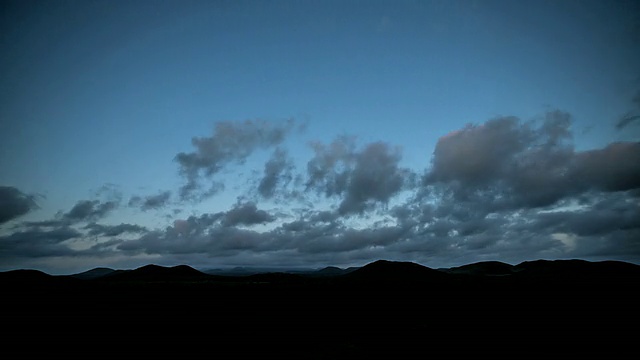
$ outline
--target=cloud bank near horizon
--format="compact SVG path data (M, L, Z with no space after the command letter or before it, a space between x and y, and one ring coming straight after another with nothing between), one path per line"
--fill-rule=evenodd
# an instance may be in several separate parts
M218 122L209 136L192 138L193 151L176 153L174 160L183 183L178 189L162 189L154 195L133 194L125 205L118 196L105 199L79 199L73 207L45 221L20 221L23 216L38 210L38 196L26 194L13 184L0 187L0 226L0 263L2 268L30 267L65 272L98 266L133 267L151 262L168 265L185 263L198 267L252 265L312 266L360 264L381 258L414 261L436 267L486 260L513 262L542 258L620 259L639 263L640 257L640 142L614 142L600 148L579 151L574 147L571 114L552 110L539 119L526 122L515 116L500 117L467 126L439 137L429 159L425 148L424 169L413 169L402 166L402 147L382 141L360 144L354 136L338 136L328 143L314 141L308 144L312 155L305 163L295 163L286 144L304 126L293 119L282 122L261 120ZM180 217L172 216L165 228L151 228L141 223L109 223L109 216L127 207L164 216L171 206L180 210L219 195L225 188L224 168L245 164L257 150L270 153L260 170L251 174L243 193L227 210Z

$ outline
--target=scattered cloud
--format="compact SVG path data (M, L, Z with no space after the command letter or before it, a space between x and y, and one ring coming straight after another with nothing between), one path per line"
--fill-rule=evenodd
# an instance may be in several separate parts
M632 123L640 120L640 112L636 111L640 108L640 91L638 91L633 98L632 101L636 109L635 111L630 111L622 115L618 120L615 125L617 130L623 130Z
M4 223L22 216L30 212L39 208L35 200L35 196L26 194L12 186L0 186L0 224Z
M180 190L180 196L184 199L192 198L200 191L200 197L210 196L222 189L221 183L215 183L201 192L203 185L200 181L204 179L211 180L226 165L233 162L241 164L256 150L274 147L282 143L290 132L294 129L296 124L293 119L281 122L273 122L259 119L240 122L225 121L216 123L213 133L210 137L194 137L192 141L195 151L186 153L181 152L174 156L180 167L180 174L185 178L186 182Z
M84 235L77 230L64 225L51 229L33 228L15 232L9 235L0 237L0 241L3 251L0 252L0 260L4 261L5 258L21 257L34 258L56 256L72 256L76 255L76 251L63 242L71 239L80 237Z
M144 211L158 209L168 205L169 201L171 197L171 191L163 191L158 194L149 196L143 197L136 195L131 197L128 204L129 206L138 207Z
M88 221L102 218L117 207L118 203L114 201L110 201L102 202L98 200L83 200L76 203L69 212L63 214L63 219L73 222Z
M275 218L265 211L258 209L255 203L251 202L245 203L238 203L230 210L221 214L222 216L221 220L223 226L228 227L239 225L250 225L267 223L275 220Z
M536 258L556 258L567 257L640 259L640 142L615 142L603 147L579 151L573 145L571 115L555 110L538 119L525 122L516 117L494 118L480 124L471 124L440 137L424 169L415 170L401 167L402 149L382 141L358 145L356 137L340 136L329 143L311 142L312 155L299 172L283 141L293 126L293 122L273 123L251 121L219 124L211 137L194 139L195 151L177 156L186 184L180 191L180 197L208 190L204 185L228 164L245 160L256 149L274 148L246 191L259 197L241 196L229 209L176 218L166 228L152 228L138 224L105 222L119 205L117 199L82 200L52 219L20 223L13 231L0 236L0 263L19 258L91 256L102 259L125 256L145 262L150 258L205 266L213 261L233 265L352 265L378 258L418 261L435 267L484 260L515 262ZM15 219L36 208L35 200L14 187L1 187L3 222ZM148 196L132 196L128 204L149 212L164 210L171 197L171 190ZM290 197L283 208L264 208L262 204L294 191L302 196Z
M264 168L263 177L261 178L257 189L259 194L264 198L268 199L272 198L277 194L278 186L285 187L294 179L292 173L294 169L294 165L287 155L287 151L281 148L274 149L274 151L270 159L265 163Z
M572 142L570 127L570 118L568 114L556 111L548 114L540 125L533 122L522 122L513 117L494 119L480 125L471 125L440 138L435 149L431 168L424 177L424 184L445 187L450 191L456 201L466 201L483 205L488 212L504 209L510 209L551 206L562 200L591 190L620 191L635 189L640 185L640 143L630 142L613 143L604 148L585 151L576 151Z
M106 225L94 223L88 223L83 229L89 230L87 234L90 235L113 236L118 236L124 233L143 233L147 231L146 227L141 226L139 225L123 223L118 225Z
M338 212L343 215L355 213L359 214L378 205L385 205L409 183L408 179L412 174L411 170L399 167L399 163L402 157L400 148L392 146L383 142L376 142L368 144L362 149L356 149L355 138L343 136L337 138L329 145L318 143L311 144L316 154L307 164L308 180L306 186L307 190L313 190L328 197L337 197L341 198L338 208Z
M617 125L615 125L618 130L622 130L623 129L633 122L640 120L640 114L635 114L631 112L627 112L622 116L620 118L616 124Z

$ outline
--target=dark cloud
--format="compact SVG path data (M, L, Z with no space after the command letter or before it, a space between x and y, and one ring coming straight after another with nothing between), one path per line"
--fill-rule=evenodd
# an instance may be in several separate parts
M115 201L85 200L80 200L67 212L59 211L53 219L25 222L21 225L32 228L58 228L67 227L78 223L98 220L105 217L120 205Z
M124 251L153 255L196 255L221 257L230 262L256 263L262 261L291 263L293 258L304 263L354 264L375 258L408 259L433 265L497 259L514 263L534 258L551 258L581 256L596 258L612 254L624 247L627 256L640 256L640 247L633 237L640 231L638 221L640 210L637 200L637 143L615 143L600 149L576 151L572 143L571 118L564 112L550 112L540 119L524 122L514 117L497 118L480 125L469 125L440 139L433 155L431 168L426 171L421 188L412 188L412 173L399 166L400 150L382 142L371 143L359 148L353 137L339 137L329 144L313 143L314 156L307 164L305 190L336 202L336 207L314 209L311 205L276 216L258 208L255 202L238 201L230 210L176 221L165 230L145 233L139 238L122 242L117 247ZM276 151L265 168L264 183L277 184L286 163L286 153ZM389 201L405 189L413 190L407 198L389 209L357 220L348 215L365 213ZM265 185L263 189L275 189L263 195L275 196L283 187ZM260 231L242 226L268 223L271 227Z
M362 151L356 154L355 164L349 175L344 198L339 207L339 212L343 214L352 213L360 213L376 204L385 204L403 188L410 173L408 169L401 169L398 164L401 159L401 152L399 148L393 148L382 142L376 142L367 145Z
M247 120L243 122L234 122L228 121L216 123L212 136L208 137L194 137L191 141L196 150L188 153L182 152L177 154L175 159L180 166L180 172L188 182L181 189L180 195L184 199L192 197L202 186L201 182L202 178L210 180L212 176L219 172L224 166L232 162L243 163L256 149L264 149L281 144L293 129L296 123L292 120L281 122L273 122L262 120ZM214 188L209 187L205 189L205 195L211 195L220 189L220 183L214 183Z
M76 203L71 210L63 215L63 219L73 222L87 221L102 218L117 207L118 203L114 201L110 201L102 202L98 200L83 200Z
M382 249L398 241L406 230L399 227L388 226L390 227L383 227L359 229L349 228L333 228L333 232L325 232L318 235L309 237L303 242L299 232L296 245L298 251L304 254L314 254L318 253L331 254L347 252L366 252L373 248L377 248Z
M158 194L144 197L138 196L132 196L130 199L128 204L129 206L138 207L144 211L148 210L152 210L162 208L168 204L171 196L171 191L165 191Z
M571 139L569 114L560 112L550 112L539 127L533 122L522 122L512 117L491 120L481 125L470 125L439 139L432 160L432 167L424 177L425 185L440 185L452 192L456 200L482 204L490 211L508 208L551 206L560 200L594 189L605 191L622 191L640 187L640 145L636 143L614 143L602 149L576 152Z
M47 228L56 227L67 226L71 224L69 221L59 218L54 219L45 220L37 221L32 221L24 222L20 225L23 226L34 228L44 227Z
M355 154L356 148L355 137L341 136L333 141L328 145L318 142L310 143L315 153L314 157L307 163L307 171L308 179L306 184L307 190L311 189L324 194L325 196L329 197L343 193L348 183L349 171L355 161Z
M338 208L339 214L361 213L378 205L387 203L394 195L398 194L409 181L411 170L400 168L401 153L400 148L391 146L383 142L368 143L362 150L356 149L355 138L343 136L336 139L328 146L320 143L311 144L316 155L307 163L308 180L306 186L308 190L313 190L328 197L342 197Z
M34 258L49 256L72 256L76 252L62 242L82 236L80 232L70 227L62 226L57 228L48 230L36 229L15 232L6 236L0 237L0 257L36 257Z
M433 155L431 172L427 176L427 182L457 182L464 188L485 186L502 178L513 163L514 155L522 152L530 141L531 135L529 128L520 126L518 119L513 117L506 117L492 120L480 125L468 125L463 129L455 131L440 138L437 143Z
M251 202L247 202L245 203L238 203L231 209L223 214L221 221L223 226L228 227L239 225L251 225L267 223L276 219L265 211L258 209L255 203Z
M268 199L274 197L279 186L284 187L293 180L292 172L294 168L292 161L288 158L287 153L284 149L277 148L273 153L270 159L265 164L262 178L258 186L258 193L263 197Z
M26 194L14 187L10 186L0 186L0 224L4 223L24 215L34 210L39 208L35 200L35 196Z
M139 225L123 223L118 225L105 225L94 223L89 223L83 228L89 230L88 235L116 236L118 236L124 233L143 233L149 230L144 227Z
M609 145L602 149L598 149L581 152L575 155L575 167L572 175L578 180L584 189L599 189L605 191L622 191L640 188L640 142L616 142Z
M209 179L219 170L216 166L243 160L255 149L274 147L261 172L256 171L249 193L257 196L239 195L236 203L222 211L175 218L170 226L155 228L126 223L111 225L97 223L119 205L117 201L84 200L52 219L18 224L14 233L0 237L0 252L6 265L10 259L51 256L73 259L85 256L139 259L143 264L152 259L166 262L209 265L213 262L243 265L359 265L379 258L416 261L435 267L458 265L474 261L497 260L514 263L538 258L617 258L640 259L640 142L615 142L603 147L579 151L574 147L571 128L571 117L566 113L554 110L535 120L523 121L515 117L499 117L477 125L471 124L440 138L419 183L415 182L416 173L401 166L402 150L383 142L372 142L359 146L354 137L342 136L329 143L312 142L313 154L302 174L298 174L288 153L279 143L288 130L276 131L265 125L234 125L220 132L230 144L218 144L221 135L216 135L201 143L191 162L183 163L186 172L194 171L193 193L203 194L200 180ZM128 203L144 210L157 209L168 205L172 192L166 191L147 197L133 196ZM266 210L258 200L267 200L277 207ZM235 137L236 141L246 140L250 145L237 145L230 140ZM278 198L286 199L286 207L278 208ZM235 156L223 149L238 151Z
M569 233L584 237L605 235L617 231L640 230L640 206L636 198L631 197L622 192L619 196L605 196L594 194L590 196L588 201L565 210L538 213L529 215L530 227L544 229L559 233Z
M633 122L640 120L640 114L635 114L631 112L629 112L620 117L620 118L616 123L616 125L615 125L618 130L622 130L623 129Z
M166 230L147 233L137 239L124 242L117 246L121 250L134 253L157 254L203 254L230 259L251 259L268 258L271 265L280 261L291 264L292 259L310 265L309 261L334 261L337 257L358 259L361 251L368 252L373 247L383 247L399 240L402 236L404 229L397 227L377 227L362 229L348 228L336 221L326 222L319 222L312 220L318 214L314 214L308 218L300 218L267 231L259 231L234 227L207 216L177 222Z
M124 242L118 245L118 249L130 253L141 254L184 255L205 254L220 257L231 257L242 251L258 252L265 249L267 243L264 235L255 231L233 227L213 227L205 233L184 236L170 228L165 231L156 231L145 234L138 239Z
M616 123L615 126L617 130L621 130L625 128L631 124L631 123L636 122L640 119L640 113L637 111L629 111L620 117ZM637 109L640 109L640 91L638 91L633 98L632 101L634 105Z

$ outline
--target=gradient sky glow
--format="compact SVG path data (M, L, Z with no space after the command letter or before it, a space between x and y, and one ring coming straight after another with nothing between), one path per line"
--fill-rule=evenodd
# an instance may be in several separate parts
M492 259L512 263L543 258L617 259L640 264L640 2L634 1L510 1L506 0L462 1L308 1L71 0L67 1L2 0L0 7L0 271L28 267L54 274L76 273L96 267L133 268L151 263L209 268L241 266L300 267L359 266L378 259L414 261L430 267L448 267Z

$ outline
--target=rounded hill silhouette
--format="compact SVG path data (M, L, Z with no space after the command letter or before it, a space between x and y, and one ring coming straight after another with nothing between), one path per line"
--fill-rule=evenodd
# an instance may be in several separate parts
M392 284L405 284L418 282L435 281L442 281L449 277L446 273L429 267L412 262L402 261L378 260L342 276L346 280L370 283L378 283L387 285Z
M196 281L209 279L214 276L206 274L187 265L181 265L170 267L165 267L153 264L149 264L132 270L114 273L104 278L113 281L133 281L156 282Z

